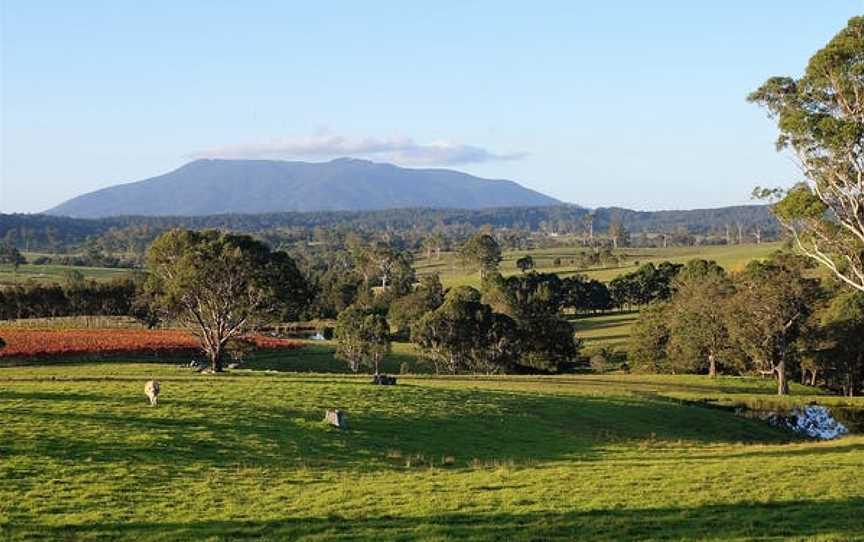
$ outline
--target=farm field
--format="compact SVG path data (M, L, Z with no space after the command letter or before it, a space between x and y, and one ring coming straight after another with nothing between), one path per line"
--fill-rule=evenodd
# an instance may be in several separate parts
M38 284L64 283L64 273L73 270L80 272L87 280L105 281L129 275L133 272L129 269L54 265L41 265L23 264L15 271L10 265L0 265L0 287L33 281Z
M864 436L856 435L825 443L806 440L728 411L684 402L705 400L730 404L773 403L771 382L744 378L601 376L518 377L402 377L394 388L370 386L367 377L280 372L278 360L270 357L271 372L242 370L218 376L200 376L170 364L119 362L80 362L0 369L0 539L7 540L482 540L752 540L864 540L860 524L864 487L853 482L864 466ZM810 389L794 386L788 402L820 401L863 408L861 399L820 398ZM350 426L344 432L322 424L324 408L346 409ZM163 389L159 408L148 407L142 391L145 379L160 378Z
M638 260L640 265L651 262L656 264L665 261L684 263L695 258L713 260L730 271L741 270L750 260L765 258L781 247L781 242L772 243L689 247L651 248L627 248L614 252L625 259L620 267L606 268L578 269L569 262L586 248L574 247L505 252L500 267L501 272L506 276L519 273L515 261L528 254L534 259L536 271L556 273L563 277L579 273L595 279L607 282L622 274L636 270ZM474 272L466 271L457 253L442 253L440 260L420 258L414 263L419 274L439 273L445 287L465 285L479 287L479 276ZM554 266L554 259L559 257L563 263L559 266Z
M581 339L586 350L595 349L599 347L613 348L619 350L625 350L630 336L631 327L639 317L639 313L635 311L629 312L617 312L601 315L575 318L571 320L574 324L577 336Z
M633 271L636 267L635 262L646 263L651 262L658 263L667 260L682 263L694 258L713 259L729 270L737 270L753 259L766 257L779 248L781 243L764 243L760 245L751 244L724 246L678 247L642 249L630 248L620 250L615 253L626 258L621 267L609 268L578 269L568 262L584 249L576 247L504 252L500 271L506 275L518 273L515 263L517 259L530 254L535 261L537 271L557 273L562 276L580 273L599 280L608 281L621 274ZM0 266L0 286L9 285L31 281L39 283L63 283L64 273L71 270L78 270L88 280L104 281L128 275L134 271L127 269L49 265L36 265L24 264L15 271L9 266ZM465 270L456 253L442 253L440 260L427 260L421 254L415 263L418 274L440 273L444 286L479 285L479 279L476 274ZM553 265L554 258L561 258L563 264L557 267Z

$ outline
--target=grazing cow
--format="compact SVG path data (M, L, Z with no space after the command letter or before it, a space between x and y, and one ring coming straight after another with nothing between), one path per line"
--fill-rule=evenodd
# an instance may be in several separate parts
M160 385L159 381L151 380L146 383L144 389L145 395L149 398L151 406L158 406L158 396L160 392Z

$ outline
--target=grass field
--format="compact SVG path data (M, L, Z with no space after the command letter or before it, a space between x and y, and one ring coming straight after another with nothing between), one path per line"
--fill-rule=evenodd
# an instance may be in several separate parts
M764 243L760 245L750 244L725 246L671 247L667 249L622 249L616 253L622 257L622 266L611 268L578 269L569 262L585 249L575 247L505 252L500 271L506 275L518 273L515 263L518 258L530 254L535 261L537 271L554 272L564 276L579 272L602 281L608 281L620 274L632 271L636 268L635 261L640 263L671 261L682 263L694 258L711 259L730 270L737 270L753 259L766 257L780 247L780 243ZM118 269L53 265L28 265L21 265L16 272L11 266L0 266L0 286L32 281L39 283L63 283L65 271L78 270L88 279L102 281L130 274L130 269ZM440 260L427 260L421 256L415 263L419 274L439 273L445 286L471 285L479 286L478 274L466 270L455 253L443 253ZM557 267L552 264L555 258L561 258L563 264Z
M21 283L30 281L43 284L54 283L62 284L64 280L64 273L73 270L77 270L88 280L106 281L115 278L131 274L131 269L121 269L55 265L35 265L27 264L19 266L16 272L10 265L0 265L0 286Z
M638 312L617 312L603 315L576 318L572 320L574 324L577 336L581 339L586 350L595 349L599 347L606 347L624 351L629 340L631 327L639 317Z
M864 435L824 443L799 439L756 420L687 402L703 400L733 404L774 401L769 381L735 378L603 376L531 377L401 377L397 387L371 387L367 377L246 371L207 378L167 364L69 362L51 365L0 369L0 540L484 540L817 540L864 539L860 518L864 489L858 478L864 466ZM326 407L347 410L350 428L340 432L321 423ZM163 390L159 408L148 408L142 390L145 379L160 378ZM796 385L789 401L820 400L863 408L861 401L819 397ZM273 357L266 361L272 371L298 368L289 355L284 363Z
M678 263L684 263L695 258L713 260L731 272L741 270L750 260L764 258L780 248L781 243L764 243L758 245L754 244L711 246L640 249L627 248L616 252L622 259L622 266L610 268L577 269L569 262L585 249L576 247L504 252L500 268L505 276L519 273L514 262L522 256L531 255L535 262L535 269L540 272L553 272L563 276L579 273L606 282L621 274L635 270L638 264L653 262L672 261ZM465 270L456 253L443 253L440 260L421 258L414 262L419 274L439 273L443 283L446 287L464 285L479 286L479 277L477 273ZM559 266L554 266L554 259L559 257L563 263Z

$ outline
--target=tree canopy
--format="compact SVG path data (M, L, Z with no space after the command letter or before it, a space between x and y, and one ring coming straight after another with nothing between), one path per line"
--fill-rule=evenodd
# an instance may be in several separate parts
M460 247L460 255L465 263L479 268L481 279L496 271L498 266L502 259L502 252L500 247L496 240L489 233L479 233L471 238Z
M747 99L763 106L777 122L780 133L777 142L778 150L789 149L794 153L807 181L787 191L757 188L755 194L760 197L782 197L773 207L774 214L793 235L800 250L833 272L841 281L864 292L864 17L853 18L827 45L812 56L802 78L771 77Z
M356 372L365 365L373 369L374 374L378 374L381 360L390 350L389 325L384 317L370 309L352 306L346 309L339 314L334 332L337 343L336 357L347 362L352 371Z
M246 236L220 232L215 230L197 231L175 229L164 234L154 241L148 252L149 277L147 287L153 303L165 316L189 328L198 337L214 371L221 371L225 346L232 339L242 335L264 321L289 317L297 312L308 302L309 296L306 282L293 261L286 253L272 250L263 243Z

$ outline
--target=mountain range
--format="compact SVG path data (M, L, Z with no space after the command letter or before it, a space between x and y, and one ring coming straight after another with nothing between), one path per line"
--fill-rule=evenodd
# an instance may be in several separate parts
M80 218L97 218L126 215L147 216L198 216L222 214L249 214L283 212L334 211L360 211L417 207L460 209L479 209L499 207L558 205L560 201L508 180L490 180L447 169L414 169L357 159L342 158L322 163L290 161L201 159L189 163L171 172L152 178L113 186L78 196L48 210L47 214Z

